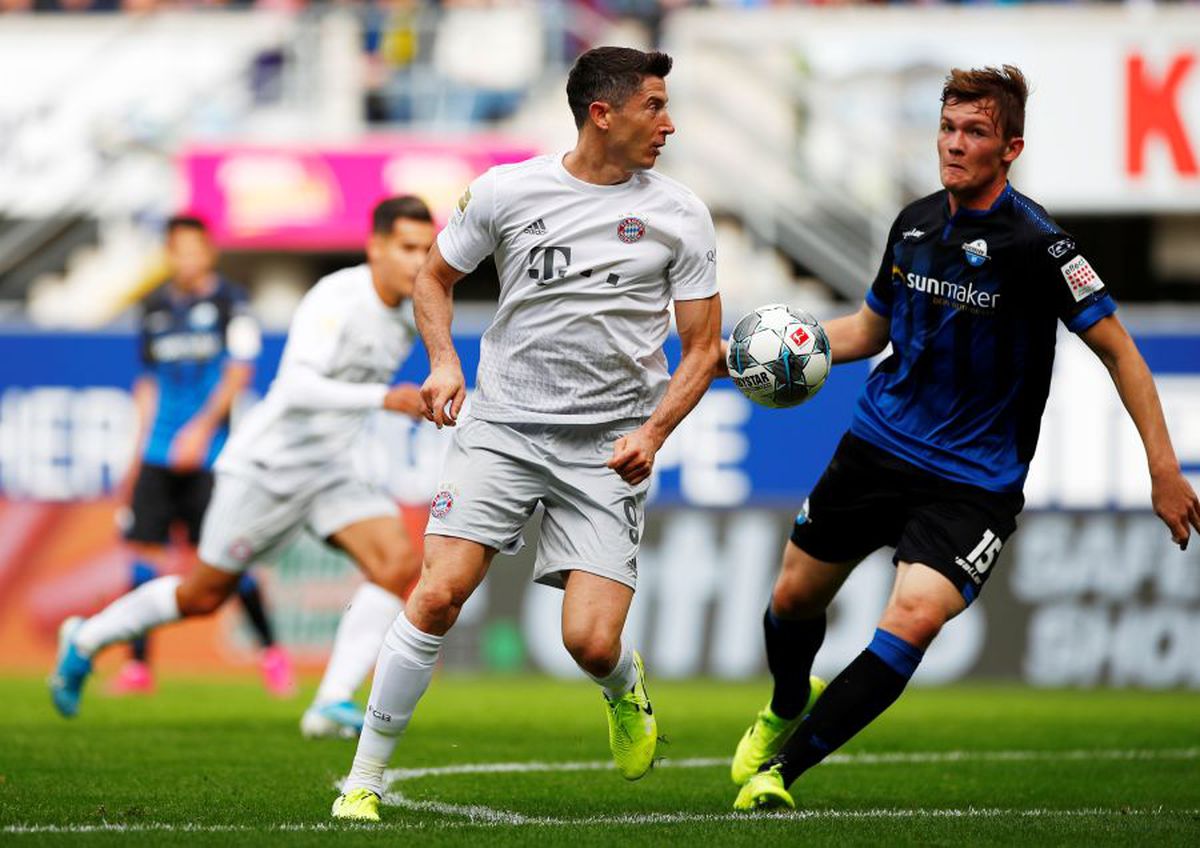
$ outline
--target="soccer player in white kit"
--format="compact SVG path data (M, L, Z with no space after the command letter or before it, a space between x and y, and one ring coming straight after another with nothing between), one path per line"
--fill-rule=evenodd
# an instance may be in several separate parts
M198 566L185 577L165 576L149 581L88 619L71 618L61 627L58 663L50 682L54 705L67 718L76 714L93 655L107 645L128 640L162 624L215 611L235 590L242 573L254 563L273 558L308 525L314 534L349 553L368 579L355 593L337 631L331 657L313 704L300 723L305 736L353 736L361 728L362 713L350 699L371 669L388 626L402 610L401 594L415 582L420 564L398 516L395 501L355 475L349 453L369 413L379 408L419 418L425 409L416 385L388 386L398 365L406 358L416 335L410 299L415 277L433 241L434 229L429 209L419 197L407 196L385 199L374 209L367 263L327 275L308 292L297 307L276 377L263 401L251 410L216 460L216 486L202 526Z
M573 150L491 169L471 184L418 276L414 296L417 323L430 356L431 374L422 388L427 414L439 427L457 425L431 508L421 580L383 642L353 767L333 808L333 817L377 821L385 767L430 679L444 637L497 552L512 553L522 545L521 530L539 502L545 508L534 578L563 589L563 643L582 669L603 688L608 709L610 744L619 772L631 781L645 775L653 760L658 735L639 657L621 637L634 590L644 502L656 451L707 389L719 355L721 311L715 272L714 230L709 212L693 192L650 170L674 127L668 115L665 81L672 59L661 53L605 46L583 54L570 72L566 92L580 134ZM450 335L453 284L489 255L494 255L502 286L496 317L482 339L476 389L468 416L457 420L465 397L464 376ZM683 353L678 369L669 377L663 352L672 300Z

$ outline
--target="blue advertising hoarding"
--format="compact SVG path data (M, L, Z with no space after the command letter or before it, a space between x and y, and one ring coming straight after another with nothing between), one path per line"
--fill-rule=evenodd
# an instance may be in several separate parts
M133 414L128 391L138 372L136 335L129 332L46 332L12 328L0 335L0 495L22 498L68 500L100 496L119 480L132 452ZM869 366L862 362L836 367L824 389L806 405L790 410L769 410L747 402L727 381L718 381L661 452L651 502L663 506L735 507L748 505L797 506L815 482L849 422ZM1069 454L1089 448L1095 463L1136 463L1137 456L1114 459L1129 433L1114 390L1099 383L1085 396L1075 396L1099 366L1077 340L1063 340L1040 453ZM1200 414L1200 334L1142 334L1137 341L1157 379L1185 471L1200 472L1200 445L1192 445ZM399 452L391 461L390 477L400 479L412 472L436 476L436 452L444 434L425 433L433 428L386 416L389 420L371 429L379 443L373 449L376 455ZM1030 506L1129 507L1137 492L1121 494L1118 476L1136 476L1137 470L1113 470L1107 496L1095 502L1074 504L1073 487L1081 472L1079 468L1042 472L1035 460ZM276 369L285 337L268 334L253 382L258 395L265 392ZM420 383L428 368L424 350L419 344L397 372L397 380ZM469 386L473 381L479 354L479 335L462 335L457 342ZM399 496L420 500L436 480L419 485L393 485ZM667 350L671 363L678 361L678 339L671 338ZM1085 435L1076 421L1088 404L1101 404L1086 414Z

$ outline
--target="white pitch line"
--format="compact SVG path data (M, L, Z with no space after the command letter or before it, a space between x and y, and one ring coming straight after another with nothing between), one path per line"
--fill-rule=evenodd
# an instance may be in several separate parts
M639 824L736 821L745 819L745 814L655 813L567 818L536 816L476 804L460 805L436 800L422 801L409 798L394 789L399 784L424 778L471 774L558 773L611 770L614 766L610 760L553 763L542 761L465 764L438 767L388 770L384 776L385 784L393 789L382 798L384 804L412 811L458 817L473 825L538 826L558 827L621 824ZM1200 748L1176 749L1112 749L1049 751L963 751L836 754L826 759L823 764L840 765L909 764L955 762L1107 761L1122 760L1190 760L1200 758ZM807 811L777 814L783 818L864 818L974 815L979 812L969 808L965 811L923 810ZM667 768L703 768L728 766L729 758L691 758L679 760L664 760L656 765ZM1097 809L1066 813L1074 815L1096 815L1106 811ZM995 810L996 815L1027 814L1031 812ZM1056 811L1044 810L1039 812L1048 815Z
M822 765L933 764L949 762L1099 761L1130 760L1185 760L1200 759L1200 748L1174 749L1089 749L1054 751L1041 750L977 751L958 750L934 752L905 752L834 754L823 761ZM388 785L429 777L476 774L603 771L615 768L611 760L560 762L534 761L519 762L462 764L438 767L388 769L383 778ZM655 768L702 768L724 766L732 761L727 757L710 758L665 759L656 764Z
M1004 819L1009 818L1066 819L1108 816L1118 819L1137 817L1151 818L1166 816L1194 817L1200 814L1200 809L1167 810L1160 807L1148 809L1127 808L1121 809L1096 808L1048 809L967 808L832 810L802 810L784 813L660 813L605 815L573 818L523 817L517 822L498 819L467 821L355 823L289 823L265 826L176 824L147 822L127 824L114 823L87 825L10 825L0 828L0 834L11 835L118 833L245 833L286 832L409 831L458 830L480 827L503 827L515 825L542 827L708 823L779 821L872 820ZM428 810L434 802L412 802L412 809Z

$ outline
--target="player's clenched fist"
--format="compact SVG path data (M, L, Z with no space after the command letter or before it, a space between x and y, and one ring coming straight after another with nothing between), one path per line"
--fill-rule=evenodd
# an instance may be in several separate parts
M631 485L638 485L650 476L656 454L661 444L640 428L629 435L616 440L613 455L607 465Z
M424 405L423 413L426 419L433 422L439 429L445 426L455 426L458 415L465 400L465 380L460 366L456 364L452 365L440 365L433 368L421 388L421 395Z

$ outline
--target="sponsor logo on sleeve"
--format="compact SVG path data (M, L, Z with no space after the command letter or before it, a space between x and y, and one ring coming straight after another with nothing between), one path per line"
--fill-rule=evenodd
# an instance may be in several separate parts
M1049 246L1047 251L1052 258L1060 258L1070 251L1075 247L1075 243L1069 239L1062 239Z
M1060 270L1069 287L1076 303L1105 288L1102 281L1083 256L1078 256L1061 266Z
M916 228L912 228L902 233L902 239L908 241L915 241L920 239L925 235L924 231Z

